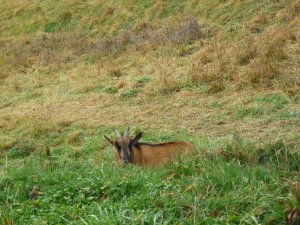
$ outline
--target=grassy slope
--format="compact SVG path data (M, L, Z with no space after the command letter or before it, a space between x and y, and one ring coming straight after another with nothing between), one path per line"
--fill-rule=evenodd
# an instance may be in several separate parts
M300 45L299 18L300 6L297 1L178 1L96 1L24 1L20 2L2 1L0 16L0 47L3 53L0 57L0 156L0 176L1 223L12 224L72 223L77 224L157 223L246 224L283 224L286 218L285 209L291 210L298 204L290 193L299 180L300 114L299 78ZM190 140L198 147L195 155L182 160L182 164L174 163L155 170L133 167L123 169L114 164L112 150L102 138L103 133L109 133L112 126L125 128L129 124L136 130L144 129L147 141ZM193 29L189 25L190 17L194 17L203 26L201 38L193 38ZM36 184L40 185L42 194L36 202L28 201L28 190ZM131 38L142 32L145 26L152 35L139 44ZM43 151L49 145L52 152L52 159L46 159ZM103 48L104 39L112 42L110 48ZM173 37L167 34L173 29Z

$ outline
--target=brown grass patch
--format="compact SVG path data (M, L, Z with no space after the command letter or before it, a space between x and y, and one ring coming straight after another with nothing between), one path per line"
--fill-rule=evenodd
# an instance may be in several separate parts
M272 81L276 78L281 79L281 62L287 60L289 56L285 51L285 46L288 41L294 40L294 36L291 30L287 29L281 29L276 27L269 30L264 36L257 39L253 39L252 42L249 47L245 52L246 57L240 57L238 61L247 62L249 63L246 65L243 80L239 80L242 82L249 82L253 84L258 84L270 86L272 85Z
M239 87L247 85L256 86L265 86L269 87L274 85L274 80L283 82L281 81L288 80L282 75L287 72L282 72L286 62L290 59L290 56L286 50L287 48L287 44L295 42L296 38L294 31L290 28L280 28L276 26L272 27L269 27L262 33L254 37L250 36L245 37L242 41L236 43L226 42L218 42L218 40L214 40L210 42L202 49L193 56L194 61L188 72L189 77L192 83L197 84L205 83L207 84L211 84L215 87L221 87L232 81ZM263 18L258 18L261 23L266 23Z
M92 44L84 35L76 33L61 33L57 34L41 34L31 39L26 38L22 38L18 41L12 41L6 42L2 50L5 52L6 59L5 63L7 67L13 68L18 71L26 71L31 68L35 69L38 68L42 71L48 71L59 70L67 67L69 62L86 53L87 51L92 49Z
M194 18L189 18L176 23L169 23L162 27L158 28L154 28L150 26L145 26L141 27L137 30L128 29L121 32L114 36L107 36L99 40L93 39L82 33L78 32L63 32L50 34L44 33L38 35L32 38L24 37L15 41L9 40L1 42L0 49L4 53L3 57L5 68L9 69L8 74L12 72L30 72L37 69L42 72L54 72L56 71L70 69L78 59L84 60L88 63L94 64L100 57L109 56L117 57L127 51L139 51L144 52L162 46L169 46L188 44L193 41L202 38L204 35L202 28ZM1 77L7 77L6 70L1 69ZM62 17L71 17L70 13L66 12Z
M173 76L170 74L163 74L158 77L151 83L152 89L152 90L154 93L169 94L173 92L177 92L181 90L181 88L184 83L184 82L177 77Z
M56 124L48 120L38 119L34 119L34 121L31 128L31 134L36 137L41 137L39 136L45 135L51 132L56 132L60 130L60 127Z
M231 80L235 69L231 63L230 54L229 49L230 51L230 46L223 43L212 43L207 47L201 50L194 57L198 59L195 63L193 63L188 73L191 81L195 84L199 84L204 83L209 84L213 83L215 87L217 86L221 87L216 83L222 83L227 80Z

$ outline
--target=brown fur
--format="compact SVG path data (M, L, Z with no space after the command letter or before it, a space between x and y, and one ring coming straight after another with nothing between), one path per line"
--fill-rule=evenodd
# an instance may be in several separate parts
M188 151L194 148L193 144L192 144L188 142L170 142L168 143L152 144L142 143L138 143L133 146L132 150L131 163L136 165L145 166L149 166L153 167L169 162L177 156L175 155L182 153L187 155ZM117 151L116 154L116 161L121 162L120 156Z

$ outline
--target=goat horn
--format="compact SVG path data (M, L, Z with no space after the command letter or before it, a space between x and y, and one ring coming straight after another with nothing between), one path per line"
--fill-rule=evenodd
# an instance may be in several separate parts
M121 137L121 134L118 132L120 131L118 131L114 128L112 128L112 129L115 134L117 138Z
M129 135L130 127L128 127L126 131L124 133L124 137L129 137Z

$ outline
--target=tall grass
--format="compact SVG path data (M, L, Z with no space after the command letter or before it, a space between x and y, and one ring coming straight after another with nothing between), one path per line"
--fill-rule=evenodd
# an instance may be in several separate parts
M191 139L197 149L188 156L178 158L172 163L155 168L145 168L131 165L123 167L115 163L114 150L101 138L108 129L88 130L84 134L78 126L64 128L65 142L54 141L55 145L40 146L36 148L29 142L19 142L11 147L7 153L9 161L2 165L3 172L0 179L0 197L1 223L7 223L18 224L22 223L31 224L47 223L52 224L79 224L83 223L92 224L128 223L141 224L156 223L160 224L169 223L214 224L241 223L282 224L286 218L285 209L289 203L290 185L298 179L293 175L299 170L300 160L299 152L293 152L294 146L286 144L283 140L279 140L260 144L248 141L238 136L234 136L231 140L226 139L217 141L197 136L188 137L186 133L175 135L160 132L153 136L147 135L144 139L149 142L173 140L177 138L186 139ZM29 193L35 185L39 186L40 192L36 200L30 200ZM47 143L47 139L60 139L60 137L43 136L42 142Z
M52 224L83 224L100 224L123 223L144 224L155 223L162 224L169 223L214 224L240 223L281 224L285 223L284 202L289 192L289 177L296 169L283 170L282 166L286 166L285 155L279 155L273 151L273 147L263 146L265 152L271 151L269 155L264 154L264 164L253 164L251 158L224 157L216 153L205 154L199 150L191 156L155 169L130 166L124 168L114 164L111 149L107 149L100 162L92 163L96 152L85 155L79 156L79 161L68 158L61 158L54 168L44 163L45 157L33 156L27 159L22 166L17 169L12 167L6 168L6 176L2 177L0 183L1 222L16 224L22 223L31 224L47 223ZM28 200L28 193L34 185L39 185L41 193L35 201ZM238 149L246 156L253 153ZM283 183L282 178L288 179Z

